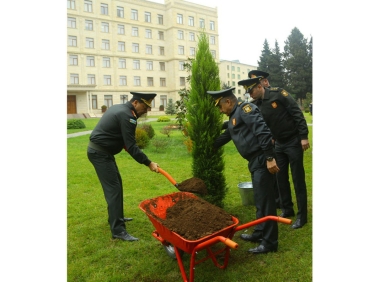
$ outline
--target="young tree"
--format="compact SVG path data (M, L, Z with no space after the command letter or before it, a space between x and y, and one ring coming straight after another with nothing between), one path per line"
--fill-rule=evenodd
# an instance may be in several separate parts
M258 61L258 70L259 70L270 73L269 72L269 61L272 54L271 49L270 51L269 45L267 39L265 39L262 52L261 51L260 61Z
M167 107L166 108L165 113L171 115L176 113L175 107L171 98L168 101Z
M309 61L307 39L305 39L302 33L295 27L291 32L291 34L285 42L283 57L283 62L286 73L285 74L286 86L289 92L295 94L298 101L302 107L302 100L306 97L306 93L311 89L311 70L309 67Z
M268 79L270 83L271 86L284 88L283 74L282 59L279 46L277 40L275 42L275 47L272 51L272 54L270 55L268 64L269 68L269 74L270 74Z
M213 145L214 141L220 134L223 121L223 117L213 103L212 97L206 93L210 90L220 90L219 68L212 55L209 48L209 41L206 33L201 32L199 36L198 47L196 58L192 61L191 70L191 81L190 79L191 88L188 101L186 102L187 110L187 119L190 124L188 131L190 137L193 143L192 148L192 168L194 177L200 178L205 182L208 191L208 195L204 196L205 200L220 207L224 206L223 202L227 189L224 173L223 147L214 152Z

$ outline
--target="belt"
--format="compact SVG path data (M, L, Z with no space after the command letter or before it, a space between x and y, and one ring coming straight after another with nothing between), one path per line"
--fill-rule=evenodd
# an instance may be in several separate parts
M113 155L109 152L104 148L90 141L89 142L88 146L93 149L107 153Z

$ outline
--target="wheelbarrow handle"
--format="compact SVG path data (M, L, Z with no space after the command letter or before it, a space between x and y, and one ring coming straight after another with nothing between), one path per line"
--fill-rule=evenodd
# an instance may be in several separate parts
M159 167L158 168L159 173L163 174L173 185L177 187L178 184L177 183L170 174L169 174L164 170Z

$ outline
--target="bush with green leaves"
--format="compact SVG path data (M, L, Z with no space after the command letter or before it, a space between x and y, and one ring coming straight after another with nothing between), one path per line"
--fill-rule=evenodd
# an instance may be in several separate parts
M157 121L158 122L169 122L170 120L170 118L166 116L160 116Z
M139 128L145 130L147 132L149 139L151 139L155 136L155 132L151 124L148 124L144 123L139 125Z
M147 132L145 130L138 128L136 128L135 139L136 137L136 142L137 146L141 149L143 149L147 147L150 141L150 137L149 139Z
M67 122L67 129L77 129L86 128L86 126L82 120L80 119L68 119Z

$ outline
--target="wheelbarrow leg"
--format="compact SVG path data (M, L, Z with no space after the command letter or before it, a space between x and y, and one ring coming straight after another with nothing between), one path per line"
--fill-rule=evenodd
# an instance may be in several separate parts
M184 267L181 255L180 254L179 249L175 246L174 245L175 254L177 259L178 265L179 266L183 281L185 282L189 282L188 281ZM192 280L190 279L190 281L194 281ZM191 274L190 277L191 279Z

